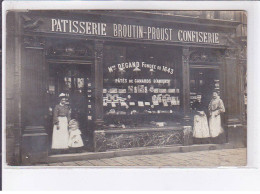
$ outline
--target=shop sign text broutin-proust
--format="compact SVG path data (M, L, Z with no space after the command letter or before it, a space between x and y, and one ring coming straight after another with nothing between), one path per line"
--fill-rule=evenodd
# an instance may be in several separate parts
M174 29L176 28L165 27L147 26L141 25L119 24L112 23L92 22L75 20L63 19L56 19L52 18L50 22L51 26L51 32L61 33L78 34L92 36L108 37L130 39L138 39L158 41L175 42L199 43L210 44L220 44L220 34L216 32L208 32L192 30Z

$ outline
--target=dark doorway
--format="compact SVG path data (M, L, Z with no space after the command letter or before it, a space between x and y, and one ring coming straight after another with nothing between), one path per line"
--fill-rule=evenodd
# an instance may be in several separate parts
M200 98L203 104L207 107L212 97L212 94L213 90L217 90L219 94L220 92L220 80L219 69L207 68L192 68L191 66L190 71L190 98L191 108L193 103L193 102Z
M190 71L190 103L192 111L193 112L196 107L194 103L197 101L201 100L202 107L205 111L209 119L208 107L211 100L213 91L217 91L221 98L222 84L220 78L220 72L219 68L213 68L209 66L201 67L191 66ZM226 133L222 133L221 135L217 137L214 141L220 143L225 143L227 140ZM225 120L223 116L222 115L221 120L222 126L224 126Z
M84 143L84 148L87 148L90 141L91 128L93 119L92 114L93 88L92 90L93 85L91 77L91 65L81 64L62 64L59 63L55 64L50 64L49 69L48 92L49 96L48 100L49 108L49 119L50 123L48 129L49 131L50 145L52 141L52 120L54 107L59 103L58 98L59 94L64 93L68 98L67 104L70 108L71 112L71 119L76 119L79 123L79 127L82 134L82 138Z

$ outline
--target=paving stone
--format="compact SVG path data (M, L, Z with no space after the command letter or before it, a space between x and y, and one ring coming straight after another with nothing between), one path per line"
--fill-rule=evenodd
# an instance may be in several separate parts
M131 156L127 156L111 158L96 160L90 160L70 162L56 163L51 163L47 165L52 166L105 166L138 167L196 167L205 168L209 167L230 166L246 166L246 148L240 148L238 149L212 150L199 151L195 152L175 153L157 154L145 155Z
M62 162L63 166L78 166L78 164L74 162Z
M113 162L114 161L123 165L127 165L132 166L138 165L137 164L131 161L125 159L117 158L113 158Z
M101 160L89 160L87 161L95 166L111 166L105 162Z
M124 165L111 159L101 159L99 160L107 164L107 166L122 166Z
M75 163L80 166L95 166L93 164L88 161L76 161Z

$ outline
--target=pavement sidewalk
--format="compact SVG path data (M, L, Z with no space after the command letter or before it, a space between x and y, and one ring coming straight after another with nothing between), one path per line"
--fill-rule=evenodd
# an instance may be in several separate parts
M204 151L198 151L182 153L172 153L156 154L144 155L126 156L109 158L103 159L87 160L67 162L51 163L45 164L41 164L41 166L64 166L101 167L208 167L231 166L246 166L247 162L247 155L246 148L238 148L236 149L208 150ZM39 164L36 166L40 166Z

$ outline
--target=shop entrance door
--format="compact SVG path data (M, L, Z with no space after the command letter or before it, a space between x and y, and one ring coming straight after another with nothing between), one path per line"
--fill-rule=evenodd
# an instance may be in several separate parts
M85 147L89 137L88 132L90 129L92 118L92 88L91 69L90 65L68 64L51 64L49 71L49 87L48 91L49 95L49 104L50 116L52 119L52 113L56 104L58 104L58 97L60 93L64 93L68 98L67 103L71 110L71 118L75 119L79 122L79 126L81 131Z
M217 68L202 68L192 67L191 65L190 72L190 97L191 109L194 102L201 99L202 103L205 107L205 109L208 105L211 99L213 90L218 90L216 91L220 92L220 78L219 69Z

